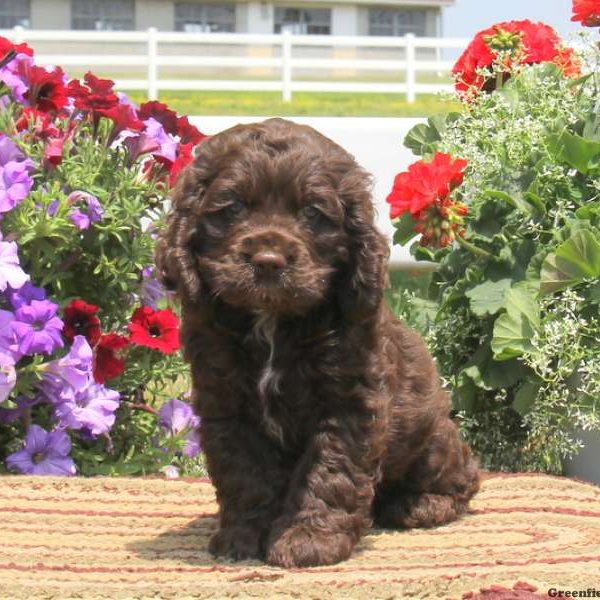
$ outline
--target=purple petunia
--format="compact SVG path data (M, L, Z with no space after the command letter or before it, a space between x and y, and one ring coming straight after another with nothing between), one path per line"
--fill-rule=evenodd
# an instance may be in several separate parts
M82 430L94 436L106 433L111 429L115 421L115 412L119 405L119 393L94 382L92 369L93 359L93 352L85 336L75 336L70 351L65 357L51 361L42 367L43 372L42 381L39 387L44 397L54 406L54 413L62 428Z
M29 193L33 184L33 180L28 173L33 167L33 162L25 157L11 139L6 136L0 134L0 214L8 212L15 208Z
M30 304L21 306L14 313L15 318L12 327L17 339L19 351L25 355L29 355L38 353L51 354L56 350L63 347L62 330L64 325L62 320L56 316L58 305L47 300L32 300Z
M173 137L166 133L162 125L152 117L144 121L146 128L142 133L125 132L125 138L123 142L127 149L129 154L129 161L131 165L136 159L144 154L150 153L167 161L174 162L176 158L178 143Z
M10 353L5 353L0 350L0 403L5 402L16 383L16 378L15 361L13 357Z
M9 355L15 364L22 356L22 354L19 350L18 340L12 326L15 320L14 314L10 311L0 310L0 352Z
M59 200L52 200L48 205L46 210L49 217L54 217L58 211L60 204Z
M18 289L13 289L9 286L5 293L8 300L14 309L18 309L22 306L30 304L34 300L42 301L46 299L46 294L44 289L35 286L29 282L26 282L23 286Z
M156 310L158 309L158 302L165 297L166 292L165 289L159 281L154 276L154 267L147 267L142 270L142 280L140 292L141 300L141 304L144 306L148 306Z
M10 470L29 475L50 475L71 476L76 474L75 462L70 458L71 444L69 437L64 431L58 431L48 432L37 425L31 425L27 432L23 449L9 455L6 459L6 465Z
M119 406L120 395L117 391L109 389L100 384L90 383L86 388L75 391L71 397L66 396L65 401L59 401L55 406L55 415L59 420L62 426L74 430L85 429L93 436L101 435L109 432L115 421L116 417L115 412Z
M10 137L0 133L0 165L4 165L13 162L30 162Z
M20 266L18 255L18 250L16 242L5 242L0 239L0 291L6 291L8 284L14 289L20 289L30 279L29 275L24 272Z
M33 66L33 58L23 53L18 53L15 58L0 69L0 82L4 83L7 88L11 91L11 94L15 100L22 104L27 104L26 100L24 96L29 89L27 84L19 74L22 65Z
M187 456L191 458L197 455L200 451L200 440L198 429L200 422L200 418L194 414L191 406L187 403L177 399L171 399L163 404L158 412L158 422L159 426L165 433L168 437L183 435L186 440L186 444L183 449L183 453Z
M13 408L4 408L0 407L0 423L10 424L15 422L25 416L28 410L34 405L39 404L40 400L39 398L30 399L24 396L18 396L14 401L17 407Z
M70 350L64 357L49 362L42 366L43 375L40 387L42 391L48 395L56 394L57 389L66 388L71 388L75 391L85 389L93 377L92 369L93 355L92 349L84 336L76 335L73 340Z
M68 196L68 200L73 204L78 204L78 206L72 209L70 213L69 218L78 229L83 230L88 229L92 223L101 221L104 216L104 211L100 203L96 197L88 193L81 191L75 191Z

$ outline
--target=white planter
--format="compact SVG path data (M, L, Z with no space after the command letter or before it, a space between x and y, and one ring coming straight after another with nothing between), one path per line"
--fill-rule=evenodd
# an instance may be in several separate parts
M563 464L565 475L589 481L594 483L600 485L600 431L581 431L576 434L577 438L582 440L584 446L578 454L570 459L565 459Z

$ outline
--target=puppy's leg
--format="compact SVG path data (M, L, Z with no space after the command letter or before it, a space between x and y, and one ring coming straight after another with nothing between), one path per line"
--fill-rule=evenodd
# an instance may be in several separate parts
M391 528L403 528L430 527L445 524L458 518L467 510L469 499L479 490L479 475L477 462L467 445L460 440L456 425L448 417L439 420L429 442L421 455L415 460L402 480L394 481L393 474L384 474L384 480L377 490L373 508L373 517L377 526Z
M210 540L209 551L216 556L225 556L238 560L264 557L265 545L270 526L280 509L289 474L285 473L279 463L277 449L258 431L250 425L236 419L218 420L207 419L201 422L201 437L209 474L216 489L219 506L219 529Z
M294 471L286 497L282 514L273 524L267 547L267 562L273 565L292 567L332 564L348 558L365 528L370 525L370 506L373 498L376 467L365 439L369 428L358 426L357 420L336 418L329 420L319 428Z

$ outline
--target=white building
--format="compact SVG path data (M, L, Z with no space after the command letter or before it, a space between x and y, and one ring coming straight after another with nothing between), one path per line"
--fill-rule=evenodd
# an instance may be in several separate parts
M296 33L311 34L397 36L413 33L418 36L441 36L441 9L454 4L456 0L338 0L316 1L274 0L266 1L244 0L51 0L0 0L0 29L7 29L19 25L32 29L116 30L142 30L152 26L163 31L193 31L279 33L284 26Z

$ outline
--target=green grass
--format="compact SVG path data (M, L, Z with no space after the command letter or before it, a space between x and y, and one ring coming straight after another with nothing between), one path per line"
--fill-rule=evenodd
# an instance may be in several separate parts
M295 93L291 103L284 103L279 92L175 92L163 91L159 99L181 115L296 116L304 115L317 116L408 117L420 117L452 110L460 110L460 104L432 95L418 97L416 102L412 104L407 103L403 94L356 93ZM145 92L133 91L128 94L135 102L142 102L146 100Z

